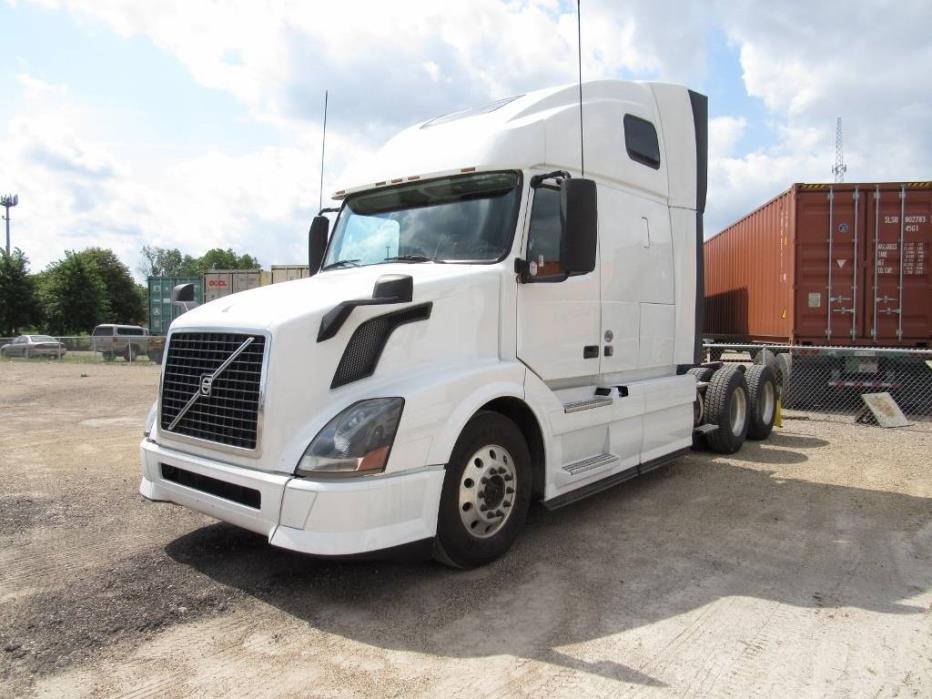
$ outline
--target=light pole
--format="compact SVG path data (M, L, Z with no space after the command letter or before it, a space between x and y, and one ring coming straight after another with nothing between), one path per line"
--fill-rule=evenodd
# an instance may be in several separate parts
M4 218L6 223L6 254L9 258L10 252L10 208L15 207L18 203L18 195L14 194L9 194L0 196L0 206L5 207L5 214Z

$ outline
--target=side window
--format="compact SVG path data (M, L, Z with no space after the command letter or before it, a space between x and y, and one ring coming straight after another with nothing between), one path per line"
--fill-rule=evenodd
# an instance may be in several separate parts
M560 259L561 227L560 218L560 190L542 186L535 190L529 229L527 256L528 261L536 265L536 272L533 276L541 277L560 274L562 270Z
M122 335L138 336L145 334L142 328L117 328L117 334Z
M27 339L25 336L21 336L16 338L13 342L13 344L23 344L27 343Z
M659 169L661 162L657 133L654 125L650 122L627 113L624 118L624 128L626 149L629 156L633 160L654 169Z

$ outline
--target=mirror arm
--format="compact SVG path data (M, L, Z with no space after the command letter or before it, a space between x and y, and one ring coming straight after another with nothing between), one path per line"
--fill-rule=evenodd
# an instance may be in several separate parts
M544 174L535 175L530 178L530 184L531 188L537 188L545 181L549 179L555 179L558 183L563 179L570 179L571 177L569 172L562 170L559 170Z

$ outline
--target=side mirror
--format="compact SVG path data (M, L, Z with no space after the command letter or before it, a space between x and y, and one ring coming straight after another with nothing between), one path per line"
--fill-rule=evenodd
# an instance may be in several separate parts
M173 305L177 305L181 307L186 311L193 309L198 305L195 296L195 289L194 284L190 283L176 285L172 290L171 295L171 300Z
M593 180L577 178L566 178L560 184L561 200L560 210L561 228L560 258L562 266L567 275L585 274L593 271L595 267L598 231L597 192L596 184Z
M308 238L308 256L309 276L312 276L319 272L325 255L327 245L329 229L329 221L324 215L318 215L313 218L309 231Z

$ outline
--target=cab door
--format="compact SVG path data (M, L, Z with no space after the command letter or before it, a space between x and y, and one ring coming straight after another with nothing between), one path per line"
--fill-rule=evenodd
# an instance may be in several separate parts
M601 187L599 193L599 203L603 224L600 230L600 249L603 351L601 370L606 379L619 372L668 366L673 363L675 326L673 254L669 214L666 206L655 200L610 187Z
M595 383L600 370L600 335L601 317L599 264L592 272L563 278L563 270L560 263L560 192L557 188L541 186L531 190L531 196L526 255L531 272L528 283L518 284L517 299L517 355L526 365L546 382L562 382L566 385Z

